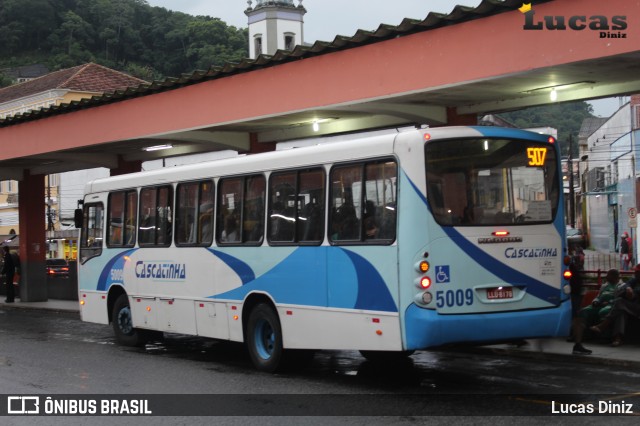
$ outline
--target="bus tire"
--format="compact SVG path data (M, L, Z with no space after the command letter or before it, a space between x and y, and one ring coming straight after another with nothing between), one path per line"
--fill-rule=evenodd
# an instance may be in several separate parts
M112 325L117 342L122 345L127 346L138 346L142 344L143 340L139 330L135 329L133 326L132 317L127 295L122 293L117 299L114 305L112 315Z
M250 313L247 324L247 337L246 341L250 357L254 365L258 370L266 372L274 372L280 368L283 358L284 351L282 341L282 334L280 322L277 314L269 305L262 303L256 306Z
M400 351L382 351L360 350L360 354L369 361L379 363L385 363L400 362L404 361L415 352L414 350Z

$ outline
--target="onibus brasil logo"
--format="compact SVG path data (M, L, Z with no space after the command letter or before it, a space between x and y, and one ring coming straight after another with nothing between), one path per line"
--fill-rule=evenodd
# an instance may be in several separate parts
M524 14L525 18L524 30L536 30L540 31L544 30L567 31L567 30L578 31L588 30L597 32L600 38L627 38L627 34L623 31L627 29L627 15L614 15L610 16L602 15L594 15L590 16L582 15L576 15L568 17L564 16L545 16L540 19L535 16L535 12L532 8L530 3L524 3L518 10Z

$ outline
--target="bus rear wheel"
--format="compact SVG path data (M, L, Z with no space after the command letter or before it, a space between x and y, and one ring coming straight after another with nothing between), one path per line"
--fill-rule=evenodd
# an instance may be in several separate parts
M268 372L274 372L280 368L283 358L283 354L282 333L279 319L275 311L267 304L261 303L252 310L249 317L247 325L247 336L246 341L250 357L254 365L258 370Z
M112 316L112 324L116 339L117 342L125 346L139 346L144 342L139 331L133 327L131 311L126 294L122 294L117 299L113 307Z

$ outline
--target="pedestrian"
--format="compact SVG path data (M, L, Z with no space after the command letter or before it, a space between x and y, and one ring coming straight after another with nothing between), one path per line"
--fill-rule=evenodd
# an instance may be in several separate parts
M625 271L629 270L629 264L630 266L632 252L631 251L631 239L626 231L621 235L620 248L620 266L621 270Z
M634 277L629 280L623 285L617 288L615 294L616 297L612 303L612 308L608 315L597 325L589 329L596 334L600 334L612 327L612 346L616 347L621 345L625 331L627 320L631 317L640 318L640 263L634 267Z
M5 277L6 291L6 296L5 303L13 303L15 298L13 281L15 272L15 264L9 248L8 246L4 246L3 264L2 273Z
M573 354L582 355L590 355L592 351L584 347L582 343L585 329L601 322L611 309L611 304L614 299L616 293L616 289L621 285L619 271L615 269L611 269L607 272L606 281L601 287L596 297L589 306L584 307L578 312L578 316L574 318L572 328L574 340Z

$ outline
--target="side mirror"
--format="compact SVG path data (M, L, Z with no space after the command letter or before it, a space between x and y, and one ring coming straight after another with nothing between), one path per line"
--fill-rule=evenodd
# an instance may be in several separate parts
M83 224L83 210L81 209L75 209L74 214L74 226L77 228L81 228Z

